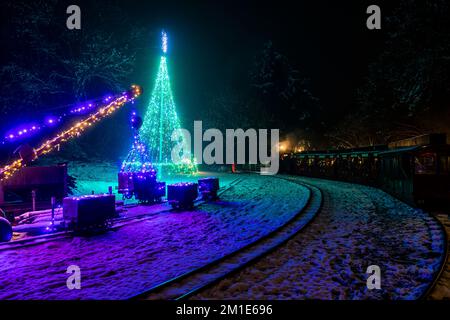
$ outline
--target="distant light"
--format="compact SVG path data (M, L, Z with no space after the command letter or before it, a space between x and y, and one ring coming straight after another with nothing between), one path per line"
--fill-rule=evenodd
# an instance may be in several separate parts
M56 117L52 116L49 116L45 118L45 122L48 126L52 126L56 124L57 120Z

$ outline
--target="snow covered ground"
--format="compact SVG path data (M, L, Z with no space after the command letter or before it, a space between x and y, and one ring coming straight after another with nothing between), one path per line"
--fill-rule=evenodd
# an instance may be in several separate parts
M416 299L425 291L442 260L444 240L436 221L424 212L412 208L377 189L359 185L316 179L300 178L295 178L317 186L324 191L324 207L312 223L285 246L261 260L257 264L242 271L198 295L193 299ZM368 290L366 284L367 277L366 270L369 265L378 265L381 269L381 290Z
M220 174L221 181L231 181L238 177L243 178L239 183L232 186L222 195L220 201L199 206L194 211L182 212L163 212L144 220L125 225L115 230L101 235L58 239L43 243L9 250L0 250L0 299L121 299L129 297L155 285L233 251L255 240L279 226L294 216L306 203L308 194L305 188L293 183L265 176L253 175L234 175ZM69 265L78 265L81 269L81 290L68 290L66 286L67 275L66 270ZM95 181L96 173L92 170L92 180L84 178L84 181Z

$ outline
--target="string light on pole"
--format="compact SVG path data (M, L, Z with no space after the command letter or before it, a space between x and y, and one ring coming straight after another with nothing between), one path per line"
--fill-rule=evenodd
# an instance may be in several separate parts
M52 151L60 148L60 145L72 139L80 136L87 128L109 116L118 110L128 102L134 101L137 97L141 95L142 91L141 87L137 85L132 85L131 90L125 92L107 104L102 105L99 109L82 120L74 124L68 129L59 133L55 137L44 142L37 148L34 149L31 158L32 162L41 156L47 154ZM18 171L27 164L23 159L19 159L0 169L0 181L2 181L10 178Z

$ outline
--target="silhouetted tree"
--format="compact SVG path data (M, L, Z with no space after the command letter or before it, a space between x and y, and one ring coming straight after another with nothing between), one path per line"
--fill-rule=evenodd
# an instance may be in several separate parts
M435 131L450 131L448 124L450 119L448 104L450 97L450 18L449 2L442 0L428 0L422 1L402 0L391 16L387 17L385 25L387 32L384 49L376 61L370 64L368 74L364 83L357 91L358 109L351 112L331 135L335 144L340 140L345 140L352 145L364 145L382 143Z
M8 39L4 39L2 45L7 52L5 63L0 66L0 79L2 83L0 90L0 113L7 114L11 112L31 110L71 103L97 95L104 94L105 90L117 92L127 88L130 82L128 78L134 67L135 55L137 48L134 44L141 33L132 27L120 11L113 6L103 6L91 4L90 8L82 11L82 30L70 30L66 28L65 6L56 0L43 0L29 1L20 0L2 2L0 7L10 18L6 26ZM120 35L118 24L127 32L126 38Z
M274 47L272 42L268 41L265 45L261 53L256 56L254 66L250 73L251 85L254 89L254 99L258 106L259 111L256 115L260 120L268 126L277 127L288 131L297 128L302 128L308 130L315 125L316 116L319 112L319 106L318 99L310 92L308 80L300 75L299 71L291 64L286 56L277 51Z

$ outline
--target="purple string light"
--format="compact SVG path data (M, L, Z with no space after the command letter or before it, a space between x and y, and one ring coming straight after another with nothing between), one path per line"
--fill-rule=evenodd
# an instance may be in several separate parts
M95 112L98 108L107 103L119 97L120 95L113 96L109 95L103 98L77 105L76 107L73 107L66 112L61 114L57 116L53 115L49 115L45 117L40 121L37 121L30 124L23 124L7 131L1 144L11 143L19 140L23 140L32 136L36 134L44 129L51 128L58 126L64 119L70 116L84 115L91 112ZM128 97L127 93L121 94Z

